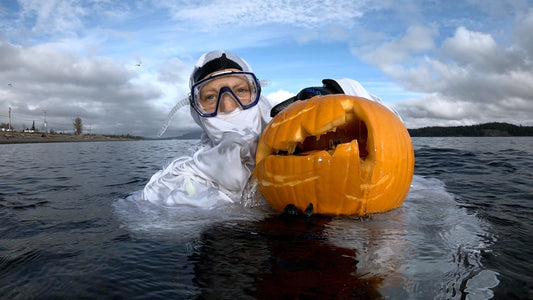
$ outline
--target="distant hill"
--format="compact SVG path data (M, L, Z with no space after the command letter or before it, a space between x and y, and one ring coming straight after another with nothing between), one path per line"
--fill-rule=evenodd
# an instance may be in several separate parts
M182 135L177 138L179 139L200 139L202 132L200 131L193 131Z
M112 141L124 141L141 140L144 138L128 135L109 135L87 134L82 134L78 135L58 133L48 133L46 134L38 132L0 132L0 144L30 143L45 143L68 142L89 142Z
M492 122L494 123L489 123L467 126L443 127L427 127L415 129L407 129L412 137L432 137L455 136L461 136L470 137L479 136L483 137L492 136L533 136L533 126L517 126L512 124Z
M145 139L152 140L166 140L185 139L200 139L201 137L202 131L200 130L192 130L194 131L189 131L177 136L173 136L157 138L147 138Z

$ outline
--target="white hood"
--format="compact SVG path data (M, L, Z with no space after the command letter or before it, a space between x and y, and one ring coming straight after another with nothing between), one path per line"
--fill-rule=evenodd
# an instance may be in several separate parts
M190 108L191 115L195 121L203 129L202 142L210 141L212 146L216 145L220 142L223 135L228 132L241 133L253 132L255 134L259 135L264 127L270 120L270 105L267 99L261 96L258 105L246 110L237 110L228 114L219 114L215 117L205 118L198 115L192 106ZM194 75L200 68L204 67L207 63L224 55L230 60L238 64L243 71L253 73L252 69L246 61L239 57L231 53L219 50L217 50L205 54L201 56L195 65L194 69L190 77L189 83L190 89L195 84Z
M204 207L211 207L221 201L235 202L239 200L255 166L255 156L257 143L262 130L271 119L269 114L271 107L267 99L261 96L259 103L255 106L245 110L239 109L229 113L221 113L214 117L205 118L198 115L194 108L190 107L191 114L196 123L202 128L203 132L200 144L193 154L179 157L172 162L162 170L153 175L149 182L138 196L145 200L166 205L190 205ZM252 72L251 67L241 58L225 51L214 51L202 55L196 64L190 79L191 88L200 78L194 78L197 71L213 60L220 58L224 55L229 61L231 68L235 68L235 62L244 72ZM208 71L213 68L211 64L199 73ZM225 62L219 66L224 68ZM214 68L219 67L216 63Z
M344 94L348 95L361 97L377 102L386 107L391 111L403 122L401 117L394 107L385 104L379 97L369 93L358 81L352 79L346 78L339 79L333 79L341 88Z

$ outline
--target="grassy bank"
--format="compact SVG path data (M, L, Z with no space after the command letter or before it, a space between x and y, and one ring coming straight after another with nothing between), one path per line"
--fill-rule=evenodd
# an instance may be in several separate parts
M143 138L128 136L119 136L97 135L88 134L82 135L60 134L27 133L11 132L0 132L0 144L27 143L41 143L64 142L84 142L107 141L118 141L139 140Z

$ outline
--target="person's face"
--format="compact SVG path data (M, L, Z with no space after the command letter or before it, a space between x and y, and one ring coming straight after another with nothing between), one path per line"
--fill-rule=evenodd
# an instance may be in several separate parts
M218 112L226 113L234 111L239 105L230 92L226 90L221 90L228 87L244 106L248 104L252 101L252 91L248 80L244 76L236 74L229 74L225 76L218 77L208 81L201 87L199 101L202 108L207 114L215 111L218 100L220 96L220 102ZM229 69L232 71L238 71L240 70Z

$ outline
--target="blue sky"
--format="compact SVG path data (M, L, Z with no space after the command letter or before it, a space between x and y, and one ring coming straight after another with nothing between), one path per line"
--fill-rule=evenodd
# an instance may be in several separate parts
M92 1L30 0L12 1L0 0L0 122L7 122L10 106L15 127L30 127L33 119L40 128L46 114L48 129L71 131L74 118L81 117L85 126L85 132L155 136L173 105L188 94L188 78L193 65L203 52L219 49L233 52L247 60L258 77L269 82L262 92L271 102L278 102L296 93L304 87L320 85L323 78L351 78L359 81L371 93L377 95L400 112L408 128L431 126L466 125L496 121L533 126L533 1L474 0L460 1L373 1L342 0L330 1L242 1L238 0L200 1L122 1L100 0ZM197 128L186 108L175 115L166 135L173 136Z

